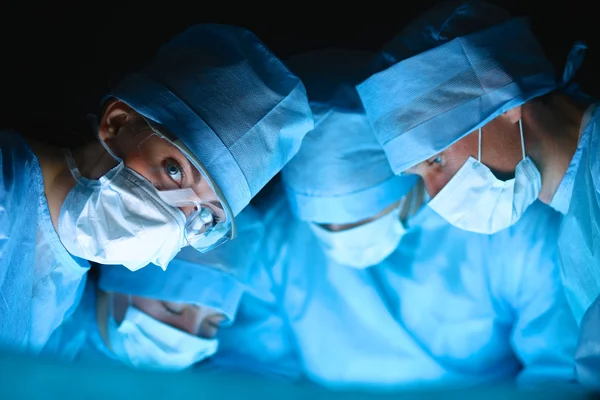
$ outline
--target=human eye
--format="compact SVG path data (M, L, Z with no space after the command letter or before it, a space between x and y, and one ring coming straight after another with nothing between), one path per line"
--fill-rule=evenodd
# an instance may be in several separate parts
M172 158L167 158L164 164L164 168L165 172L169 178L173 181L180 187L182 186L184 177L183 169L180 165L176 160Z
M429 166L443 166L444 164L444 158L442 154L439 154L429 159L427 162Z

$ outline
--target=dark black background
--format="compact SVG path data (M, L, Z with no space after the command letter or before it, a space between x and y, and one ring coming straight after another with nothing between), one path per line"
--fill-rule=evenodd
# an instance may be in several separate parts
M309 50L333 46L375 50L392 37L405 23L437 2L429 0L422 1L290 2L255 3L251 2L213 1L180 2L167 0L160 2L108 2L100 0L85 0L78 3L16 1L2 2L0 9L0 126L8 126L52 140L68 137L67 132L78 132L83 114L97 111L101 96L125 74L139 68L149 61L159 45L192 24L206 22L214 22L241 25L253 31L281 58ZM509 1L495 0L514 14L530 16L534 30L547 55L561 72L570 47L576 39L582 39L591 47L577 78L583 88L593 94L600 95L600 83L593 72L600 71L600 16L593 1L572 0L540 1L525 0Z

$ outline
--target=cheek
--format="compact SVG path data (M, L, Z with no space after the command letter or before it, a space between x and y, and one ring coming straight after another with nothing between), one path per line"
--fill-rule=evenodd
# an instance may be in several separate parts
M124 165L133 170L147 179L151 180L150 168L143 158L139 156L134 157L129 157L124 160Z
M425 187L429 196L433 198L442 190L449 180L441 173L436 172L434 173L430 173L426 174L423 178L424 179Z
M457 171L461 168L465 161L461 161L454 164L452 163L448 163L443 167L433 169L424 175L423 178L428 195L432 198L436 196L451 180L455 175Z
M201 182L194 185L193 188L197 195L206 202L217 200L219 199L216 194L210 186L206 180L202 179Z
M200 322L200 318L198 313L185 312L181 315L177 316L173 318L168 322L171 326L180 330L188 333L192 335L197 335Z
M169 188L164 188L164 180L161 175L162 169L162 164L158 163L150 163L145 159L141 157L133 157L124 160L125 166L131 169L139 174L150 182L154 186L159 190L164 190Z
M132 296L132 304L137 308L153 318L159 320L163 320L163 311L164 307L159 300L150 299L141 297Z
M211 323L207 320L206 319L201 323L200 330L197 336L199 336L206 339L212 339L217 335L218 331L218 327Z

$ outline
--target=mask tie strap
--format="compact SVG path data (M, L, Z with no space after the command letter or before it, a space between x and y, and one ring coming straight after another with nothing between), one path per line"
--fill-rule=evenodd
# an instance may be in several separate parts
M63 151L67 165L72 176L75 180L75 181L80 182L82 178L80 171L77 166L71 151L69 149L65 148Z
M192 205L199 207L202 201L192 188L184 188L182 189L169 190L161 191L157 191L160 198L166 203L173 207L183 207Z
M481 163L481 158L482 146L481 141L482 143L482 130L483 129L479 128L478 139L478 162Z
M524 139L522 123L522 119L520 117L519 121L520 135L521 140L522 156L522 157L524 161L526 157L525 150Z

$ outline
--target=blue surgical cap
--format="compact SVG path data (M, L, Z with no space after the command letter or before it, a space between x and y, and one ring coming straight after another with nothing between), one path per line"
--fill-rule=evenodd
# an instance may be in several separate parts
M409 25L381 51L373 68L380 71L356 87L376 135L385 150L394 172L399 173L439 153L471 132L486 124L499 115L533 98L550 92L559 85L553 66L546 57L530 30L527 20L522 18L510 18L506 11L494 5L478 1L453 1L434 8Z
M162 126L186 145L209 173L223 193L234 215L238 214L258 191L276 174L297 151L304 136L314 125L303 85L255 35L243 28L216 24L194 25L174 38L160 49L152 63L143 70L127 77L107 96L121 100L150 120Z
M308 53L289 60L288 65L305 83L315 121L315 128L307 134L298 153L281 172L292 211L302 220L320 223L353 223L375 216L387 207L398 201L409 191L416 181L416 177L397 177L391 170L382 147L377 141L370 127L354 85L364 78L365 68L372 59L372 53L331 49Z
M122 266L101 266L99 286L102 290L168 301L200 305L221 310L231 323L234 318L249 275L250 269L256 259L258 250L264 234L264 229L259 213L249 205L236 219L240 232L235 239L207 253L200 253L190 246L186 247L170 262L166 271L155 265L150 265L134 272Z

